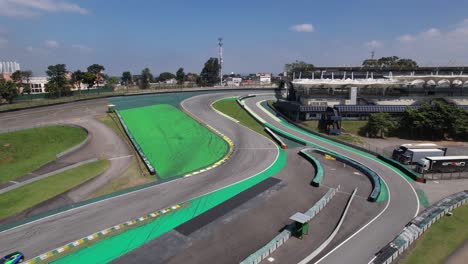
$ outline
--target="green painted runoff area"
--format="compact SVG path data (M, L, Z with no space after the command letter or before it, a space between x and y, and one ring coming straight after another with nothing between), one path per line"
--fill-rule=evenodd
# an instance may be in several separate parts
M184 223L242 192L270 177L279 172L285 166L287 159L287 155L283 150L279 149L279 155L275 162L266 170L254 176L229 186L204 195L195 199L188 201L189 206L164 215L149 223L122 233L115 236L98 242L87 247L72 253L52 262L57 264L106 263L111 261L133 250Z
M122 110L120 113L127 127L150 162L155 169L159 177L166 178L185 174L208 166L220 160L228 152L228 145L223 139L172 105L164 104L155 105Z
M56 155L80 143L86 139L87 133L83 130L77 127L65 126L48 126L23 130L0 134L0 183L7 182L27 174L56 159Z
M103 173L109 167L109 161L105 160L101 160L82 165L31 183L7 192L0 195L0 219L10 216L25 210L54 197L61 194Z

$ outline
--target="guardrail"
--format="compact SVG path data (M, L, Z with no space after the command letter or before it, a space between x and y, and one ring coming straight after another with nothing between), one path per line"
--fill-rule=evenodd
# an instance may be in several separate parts
M284 230L264 246L239 263L244 264L257 264L268 257L272 253L286 242L291 236L293 232L293 225L288 225ZM336 193L340 186L335 189L331 188L327 192L317 203L306 212L304 214L310 217L308 221L314 218L327 204L333 197Z
M118 110L114 110L126 134L132 143L139 156L140 156L151 175L155 175L156 173L155 169L154 168L149 161L146 156L141 149L141 148L131 133L128 129L120 114Z
M368 198L369 201L373 202L377 201L378 196L379 197L381 190L381 183L380 176L375 172L369 168L358 162L340 154L334 152L321 149L316 148L318 149L314 149L314 151L329 155L335 157L336 159L349 165L365 174L370 180L372 184L373 188L372 192Z
M446 214L456 208L468 202L468 191L467 190L451 195L441 200L432 206L429 207L408 223L400 234L393 240L378 252L373 259L368 263L379 264L388 264L398 259L398 257L432 225Z
M267 133L268 133L281 145L282 149L286 149L288 148L286 144L284 143L282 139L267 127L264 127L265 131L267 131Z
M304 156L305 158L311 162L315 169L315 175L312 181L312 185L316 187L319 187L323 179L324 174L323 169L323 168L318 160L307 152L314 149L304 149L300 151L300 154Z

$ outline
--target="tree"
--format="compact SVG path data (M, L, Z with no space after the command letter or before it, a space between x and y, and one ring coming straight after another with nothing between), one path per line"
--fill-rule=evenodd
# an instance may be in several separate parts
M379 59L367 59L363 61L362 66L365 68L380 68L401 69L414 69L418 68L418 64L413 60L412 59L400 58L396 56L392 56L388 57L383 57Z
M397 123L396 121L392 120L390 115L387 113L378 113L374 114L370 114L368 122L367 125L367 131L369 132L370 136L374 137L378 135L382 138L390 131L394 129L396 127Z
M70 87L67 80L66 76L67 72L65 64L56 64L58 65L53 65L49 66L47 71L46 72L48 76L48 82L46 85L46 91L50 93L48 94L53 97L56 96L60 97L62 94L66 94L70 91Z
M168 72L164 72L162 73L161 73L157 79L158 82L167 82L165 81L170 80L176 78L176 76L172 73Z
M11 78L13 81L19 84L22 83L22 72L19 70L15 71L13 74L12 72Z
M178 85L179 84L183 84L185 80L185 75L184 70L183 68L179 68L176 73L176 77Z
M0 79L0 97L4 98L7 102L11 104L13 101L13 99L17 97L19 93L18 94L17 84L11 81L7 81L3 79Z
M99 85L104 81L104 77L102 73L105 69L104 66L98 64L94 64L90 66L87 69L88 72L95 74L95 81L97 86L98 94L99 92Z
M140 89L148 89L153 78L153 76L148 68L146 68L142 70L140 79L139 80L139 85Z
M88 90L92 87L93 87L96 81L96 75L90 72L84 72L82 76L82 79L83 83L87 84Z
M132 80L132 78L133 80L132 75L130 71L126 71L122 73L122 75L121 79L124 85L126 85L126 86L133 82Z
M303 61L297 61L297 59L294 63L285 64L285 70L288 74L292 76L294 72L296 77L301 73L301 77L308 78L312 76L312 71L314 71L315 66L312 64L307 63Z
M109 77L108 76L107 81L106 88L111 88L113 91L118 83L119 85L119 77L113 76Z
M75 88L78 88L80 95L81 93L81 83L83 83L84 75L84 73L82 71L78 70L74 72L73 72L71 76L71 80L70 81Z
M219 75L220 67L219 63L217 58L210 58L205 64L203 69L202 70L199 78L197 83L201 86L213 86L219 83L220 81Z

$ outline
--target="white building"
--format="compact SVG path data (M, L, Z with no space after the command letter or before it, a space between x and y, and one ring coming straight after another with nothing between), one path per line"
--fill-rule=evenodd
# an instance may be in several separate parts
M226 81L228 87L229 86L240 86L241 82L242 82L242 78L240 77L228 77Z
M1 61L0 64L0 74L11 74L15 72L16 71L20 70L20 64L16 62L12 61Z
M260 84L263 85L271 84L271 73L257 73L256 75L259 79Z
M48 82L48 78L46 77L30 77L29 79L29 83L31 88L31 92L32 94L45 93L45 86ZM26 81L28 80L23 80L24 83L28 82Z

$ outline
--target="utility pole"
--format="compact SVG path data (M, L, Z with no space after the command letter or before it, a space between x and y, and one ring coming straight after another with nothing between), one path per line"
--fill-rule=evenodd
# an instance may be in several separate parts
M222 87L223 83L223 38L219 37L221 38L218 38L219 56L220 74L220 84Z

